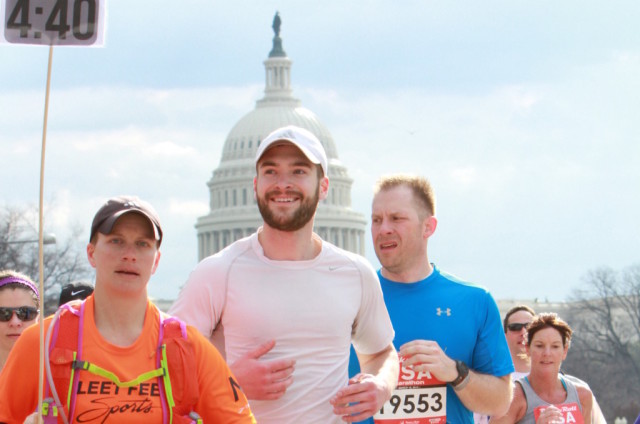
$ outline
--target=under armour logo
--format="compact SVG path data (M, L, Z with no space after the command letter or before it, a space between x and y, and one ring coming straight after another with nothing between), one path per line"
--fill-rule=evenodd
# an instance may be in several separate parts
M447 315L445 316L451 316L451 309L449 308L444 309L446 310L441 310L443 309L439 308L440 307L436 308L436 312L438 316L441 316L443 313Z
M138 208L138 206L135 202L127 201L123 206L127 208Z

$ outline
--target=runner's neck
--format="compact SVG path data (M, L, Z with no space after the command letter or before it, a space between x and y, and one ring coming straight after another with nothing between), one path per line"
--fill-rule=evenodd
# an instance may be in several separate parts
M322 242L319 236L312 232L312 227L306 226L300 230L291 232L280 231L269 227L265 225L258 232L258 240L266 257L272 260L283 261L297 261L312 260L320 254L322 247Z
M105 340L112 344L124 347L132 345L138 338L142 332L146 313L148 300L115 301L111 300L103 301L98 294L94 299L94 320L99 333Z

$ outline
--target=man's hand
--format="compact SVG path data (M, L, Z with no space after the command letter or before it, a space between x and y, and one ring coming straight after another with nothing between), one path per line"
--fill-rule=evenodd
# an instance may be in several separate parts
M456 379L458 374L455 361L448 357L440 347L437 342L428 340L414 340L401 346L399 352L399 356L404 357L403 366L414 370L418 372L428 372L442 382L450 382Z
M349 380L349 385L340 389L329 402L333 405L333 413L340 416L344 422L355 422L364 420L374 415L381 409L388 397L389 389L386 385L383 379L367 374L360 373L353 377Z
M249 352L230 366L232 372L235 376L244 393L249 400L274 400L280 398L293 381L293 374L295 366L295 360L286 359L267 361L258 360L275 346L275 339L261 345L254 350Z

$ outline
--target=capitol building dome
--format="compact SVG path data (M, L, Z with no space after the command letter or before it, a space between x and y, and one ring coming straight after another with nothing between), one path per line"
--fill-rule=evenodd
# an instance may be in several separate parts
M315 216L314 231L324 239L348 251L364 255L364 233L367 222L363 215L351 209L351 188L353 180L349 176L346 167L340 162L333 137L327 128L312 111L303 107L298 99L294 98L291 87L291 61L283 50L280 35L280 18L276 12L273 24L274 34L273 47L264 63L266 74L264 97L256 102L256 107L239 120L229 133L224 144L221 160L208 183L210 198L208 215L199 217L196 224L198 239L198 255L200 260L219 251L236 240L252 234L263 223L254 197L253 182L256 173L254 160L260 141L275 129L288 125L296 125L314 133L323 145L328 159L329 194L326 200L321 201Z

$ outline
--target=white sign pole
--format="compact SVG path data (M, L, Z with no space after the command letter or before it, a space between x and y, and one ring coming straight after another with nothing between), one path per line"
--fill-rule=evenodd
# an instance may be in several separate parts
M44 173L48 112L53 50L53 43L49 47L48 65L46 85L44 114L41 155L40 180L39 205L39 289L41 301L41 310L44 310L44 278L43 237L43 213ZM39 372L39 384L38 417L38 424L43 423L42 411L44 382L44 366L45 350L44 327L44 319L41 317L39 326L40 332L40 349Z

